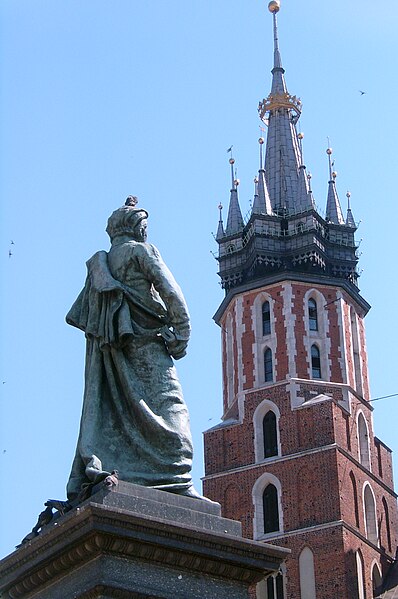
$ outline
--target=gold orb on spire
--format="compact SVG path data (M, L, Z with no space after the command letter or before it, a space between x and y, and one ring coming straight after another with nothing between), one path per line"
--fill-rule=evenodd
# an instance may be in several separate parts
M240 182L240 181L239 179L235 179L234 182L235 187L239 186Z
M337 178L337 171L333 171L332 174L332 178L335 179Z
M235 162L236 161L232 158L231 159L230 157L229 162L232 166Z
M280 0L271 0L268 5L268 8L271 13L277 13L280 9Z
M262 145L264 144L264 138L262 137L260 137L258 141L259 144Z
M327 148L326 153L329 155L331 155L333 151L332 148Z
M299 133L298 134L298 139L301 140L304 138L304 134L301 132Z
M350 191L347 191L346 196L348 199L352 196L351 195Z

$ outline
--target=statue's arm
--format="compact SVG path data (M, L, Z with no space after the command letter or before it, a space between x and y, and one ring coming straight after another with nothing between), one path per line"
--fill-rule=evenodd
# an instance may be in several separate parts
M178 339L188 342L190 331L190 319L187 305L181 290L174 277L162 259L159 252L154 246L145 243L140 245L140 250L137 254L141 270L153 285L163 301L167 309L169 324L173 329Z

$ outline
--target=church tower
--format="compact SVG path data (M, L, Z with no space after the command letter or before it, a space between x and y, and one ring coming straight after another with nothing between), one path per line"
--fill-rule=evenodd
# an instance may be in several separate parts
M271 94L259 104L259 113L268 130L266 140L259 138L260 163L251 213L247 221L242 218L232 155L230 159L232 180L228 213L225 227L221 215L217 233L219 274L226 295L215 315L222 337L223 410L222 423L205 432L205 463L204 494L222 505L224 516L242 521L245 536L291 549L284 570L257 588L258 599L371 599L377 592L396 554L398 517L393 487L391 451L374 433L369 384L364 319L370 307L358 290L356 227L349 200L345 217L338 196L331 148L326 149L330 166L325 215L316 206L311 189L311 179L303 162L302 139L297 127L302 108L300 100L288 92L279 48L277 18L280 3L274 0L268 4L273 17L274 53Z

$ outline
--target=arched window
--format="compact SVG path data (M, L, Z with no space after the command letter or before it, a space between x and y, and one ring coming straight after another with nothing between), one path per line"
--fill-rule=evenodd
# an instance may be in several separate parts
M263 431L264 453L264 458L266 458L278 455L277 427L277 421L275 413L270 409L266 414L263 420Z
M265 301L262 306L262 332L263 336L268 335L271 333L271 324L270 309L270 305L269 301Z
M370 469L370 462L369 441L369 437L368 428L363 413L359 412L358 416L357 425L358 430L359 450L359 460L362 465L368 469Z
M279 531L279 518L278 495L277 489L272 483L268 484L263 493L263 508L264 530L265 534L277 531Z
M387 502L385 498L383 497L382 501L384 513L384 517L387 540L388 550L390 553L392 549L391 538L390 524L389 513Z
M364 583L363 562L362 556L360 552L358 550L356 553L356 563L357 575L358 593L357 595L358 599L365 599Z
M300 593L301 599L316 599L315 573L314 562L314 555L310 548L305 547L300 554L299 559L300 585Z
M272 382L273 378L272 357L272 352L270 348L266 348L264 352L264 381L267 382Z
M309 323L309 327L310 331L318 331L318 325L317 306L316 301L312 298L311 297L308 301L308 309Z
M279 573L275 576L268 576L266 583L266 599L284 599L284 592L283 577L281 573Z
M357 487L355 477L352 471L351 471L349 476L352 484L353 494L354 507L355 519L355 524L358 529L360 525L359 518L358 497L357 491Z
M315 344L311 346L311 364L312 378L315 379L320 379L321 377L321 369L320 352L318 347Z
M366 535L369 540L376 545L378 544L378 536L376 514L376 510L375 501L373 493L369 484L366 484L364 488L364 507L366 530Z
M268 472L264 472L256 481L253 486L252 495L254 509L253 530L253 536L254 540L262 540L270 537L274 537L276 533L283 531L283 510L281 498L282 494L281 484L277 477Z
M268 457L281 455L280 435L279 426L280 412L276 404L268 400L263 400L257 407L253 415L254 443L255 459L256 463L261 462ZM262 498L262 494L265 484L259 492Z
M374 563L373 567L372 568L372 579L373 597L377 597L379 596L378 589L380 592L380 587L382 583L382 577L380 569L377 563Z

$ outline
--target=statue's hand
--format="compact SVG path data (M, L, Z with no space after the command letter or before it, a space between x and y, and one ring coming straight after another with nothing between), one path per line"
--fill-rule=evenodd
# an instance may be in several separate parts
M186 355L186 350L188 343L188 339L183 338L175 332L170 330L168 327L164 327L161 334L166 344L167 349L169 354L176 360L180 359Z

